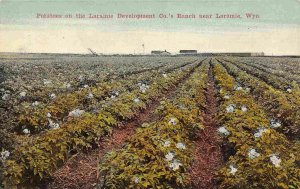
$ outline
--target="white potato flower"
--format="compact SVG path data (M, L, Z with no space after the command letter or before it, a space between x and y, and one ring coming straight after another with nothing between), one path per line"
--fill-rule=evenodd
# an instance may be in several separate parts
M223 126L218 128L218 132L223 135L227 136L231 133Z
M84 110L76 109L74 110L68 113L70 114L67 116L74 117L80 117L85 111Z
M166 140L163 145L165 147L170 147L171 143L170 140Z
M49 121L49 127L53 129L57 129L61 126L57 123L54 123L51 119L47 120Z
M71 84L69 83L64 83L63 87L66 88L71 88Z
M32 103L32 106L37 106L41 103L37 101L36 101Z
M53 93L52 93L49 95L51 99L55 99L56 97L57 96Z
M277 155L273 154L270 156L270 160L275 167L280 167L281 160Z
M255 138L260 138L263 134L263 133L267 131L267 129L263 127L259 128L258 130L254 135Z
M84 79L84 78L81 74L78 78L78 80L82 82Z
M183 110L187 109L185 105L181 104L177 106L179 107L178 108L182 110Z
M134 178L134 182L137 183L139 183L140 180L139 177L135 176Z
M250 149L248 153L248 155L250 159L254 159L260 156L260 154L255 150L257 149Z
M21 98L22 97L25 97L26 96L26 92L24 91L19 94Z
M237 84L234 88L234 90L238 91L244 89L239 85L241 84Z
M9 94L5 94L2 96L2 100L8 100L10 96Z
M228 99L226 100L230 99L230 95L226 95L225 94L224 99Z
M281 127L281 122L277 121L273 119L271 119L270 124L271 129L272 128L276 128Z
M241 108L242 112L247 112L248 109L247 108L244 104Z
M168 152L165 156L165 157L167 161L172 161L174 157L174 153L170 152Z
M139 84L139 88L140 92L144 93L148 90L146 89L149 89L149 86L143 83L144 84Z
M10 156L10 152L6 150L2 151L0 155L1 155L0 159L3 161L4 161Z
M178 149L186 149L186 146L182 143L177 143L176 146Z
M177 122L176 118L170 118L169 123L169 125L176 125L177 123Z
M139 103L140 102L139 98L135 98L134 101L135 103Z
M169 167L172 168L173 172L174 171L178 170L181 165L182 167L182 163L181 163L177 160L175 158L173 162L169 164Z
M30 130L28 129L23 129L23 133L26 134L30 134Z
M235 109L236 106L233 104L231 104L227 106L226 109L227 113L233 113Z
M48 85L52 83L52 81L50 80L45 79L43 80L44 82L43 81L44 85Z
M234 175L238 170L234 165L231 165L229 166L230 170L230 174Z
M90 92L89 94L88 92L87 98L90 99L94 98L94 95Z

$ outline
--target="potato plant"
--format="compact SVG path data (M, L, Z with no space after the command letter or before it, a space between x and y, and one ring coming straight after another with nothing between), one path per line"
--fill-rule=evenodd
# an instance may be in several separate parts
M273 74L271 74L263 70L252 65L246 64L242 62L232 61L227 59L223 59L227 62L229 62L235 65L244 71L257 77L269 84L273 86L274 88L285 91L290 87L291 91L292 90L292 86L290 86L290 81L289 81L285 78L279 77Z
M130 92L125 92L101 105L102 108L95 113L87 112L81 110L77 110L67 117L67 121L57 129L53 129L29 139L13 151L11 156L3 164L5 178L4 182L7 187L20 185L29 187L34 184L38 184L42 180L46 180L51 177L51 174L67 160L72 153L85 150L92 147L99 139L110 134L113 127L117 127L121 121L133 118L140 110L145 108L147 103L168 88L172 86L177 82L187 76L191 70L199 64L197 63L187 67L184 71L180 69L168 74L168 77L165 77L160 74L154 77L150 87L144 92L139 88ZM139 102L134 100L139 98Z
M157 56L103 56L95 57L78 55L26 54L0 54L0 188L40 188L149 188L200 188L291 189L300 188L300 141L300 100L299 77L300 59L288 57L241 57Z
M222 187L227 188L296 188L300 187L299 177L300 175L300 168L297 164L299 149L295 148L294 144L287 139L285 135L282 134L270 125L270 121L261 106L256 103L249 93L245 90L235 90L231 86L235 83L233 78L227 74L227 72L219 64L215 64L214 70L219 87L222 89L219 94L222 99L220 107L219 118L219 123L222 127L220 134L224 136L230 145L234 148L235 154L231 156L226 164L219 172L219 177L222 182ZM224 98L225 95L230 95L229 99ZM233 107L234 106L232 110L227 107Z
M156 111L161 117L158 121L151 123L144 123L130 139L125 147L119 150L115 150L108 153L105 158L100 164L101 176L99 182L100 187L109 188L184 188L189 186L189 177L188 170L191 165L192 159L189 155L194 149L192 141L199 129L203 128L201 116L205 102L205 97L204 93L207 79L208 63L206 62L199 68L195 72L183 85L178 91L174 99L161 101L159 106Z
M285 130L285 132L295 136L295 138L299 137L300 129L299 125L300 121L300 109L296 107L300 107L300 95L299 88L295 86L293 93L287 93L276 89L257 78L250 75L242 71L234 65L229 63L225 63L227 64L223 64L228 70L231 75L235 76L237 81L249 87L250 91L269 113L275 120L277 119L281 121L287 127L283 128L284 127L278 128Z
M293 80L298 82L299 85L300 79L300 70L299 63L296 61L299 61L299 58L292 59L288 58L263 58L257 57L255 58L239 58L240 61L258 66L263 69L265 69L266 72L275 74L276 75L286 78L292 81ZM286 73L291 73L289 74L284 74Z

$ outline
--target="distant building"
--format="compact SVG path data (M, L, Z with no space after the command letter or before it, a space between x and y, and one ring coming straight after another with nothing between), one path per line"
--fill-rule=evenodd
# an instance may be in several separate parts
M220 53L220 55L232 56L243 57L247 57L251 56L251 53L246 52L244 53L239 53L233 52L235 53Z
M258 52L246 52L244 53L224 53L227 54L229 56L237 56L244 57L248 57L253 56L251 57L256 56L264 56L264 53L262 52L256 53Z
M187 54L185 55L190 54L197 54L197 50L180 50L179 53L182 54Z
M260 52L258 53L251 53L251 56L264 56L264 52Z
M240 52L242 53L236 52L229 52L227 53L212 53L212 55L223 56L230 56L245 57L249 57L260 56L264 56L264 53L262 52L256 53L258 52L251 52L253 53L247 52ZM210 53L200 53L201 55L205 54L205 55Z
M153 50L155 51L151 51L151 55L171 55L171 53L165 50L166 51Z

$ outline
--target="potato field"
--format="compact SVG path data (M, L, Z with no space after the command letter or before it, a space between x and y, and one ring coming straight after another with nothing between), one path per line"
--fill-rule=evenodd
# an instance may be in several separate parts
M219 56L210 57L192 56L100 56L37 54L10 54L1 53L0 58L0 182L0 188L17 189L123 189L127 188L140 189L147 188L168 189L300 189L300 58L274 57L241 57Z

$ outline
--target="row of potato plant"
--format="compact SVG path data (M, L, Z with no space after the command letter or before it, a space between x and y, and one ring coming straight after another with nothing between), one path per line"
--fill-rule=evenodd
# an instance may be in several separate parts
M137 74L125 79L120 79L117 81L111 81L98 84L93 87L88 87L75 92L63 93L59 95L51 102L44 104L40 104L36 106L29 106L28 103L24 102L14 108L16 110L6 111L10 112L8 117L3 114L3 120L0 122L4 122L7 128L1 128L0 133L2 139L0 143L0 147L1 151L11 151L27 140L31 140L30 137L35 137L35 134L46 129L56 129L68 123L70 111L76 114L84 111L94 113L111 102L116 100L109 98L114 95L118 98L113 92L117 91L121 97L125 91L125 96L127 95L126 91L138 90L136 88L143 86L134 86L140 81L147 81L148 83L158 78L163 77L162 81L165 81L164 77L168 77L168 73L172 73L175 69L184 69L194 62L185 62L181 64L176 64L173 66L167 66L163 69L153 70L149 73ZM20 136L24 134L27 136Z
M136 73L140 73L145 71L163 67L167 68L171 68L184 62L192 61L195 58L188 58L154 57L104 57L74 57L49 57L49 59L38 58L5 58L1 59L0 64L9 73L6 80L0 85L0 89L9 90L12 96L16 96L18 97L21 92L26 92L28 97L47 97L52 92L62 92L66 89L76 89L81 87L86 84L103 81L109 78L113 79L114 78L125 75L130 75Z
M278 68L272 68L275 66L273 65L273 67L268 67L266 63L266 65L262 64L255 59L251 59L249 60L245 59L239 60L241 59L237 59L237 61L242 62L253 67L271 75L274 75L278 77L284 78L285 82L291 82L296 81L298 85L300 82L300 78L299 73L293 74L295 73L290 72L290 69L289 71L285 71L281 70ZM275 64L271 61L267 63L270 64ZM236 60L235 58L234 61Z
M10 130L16 130L21 134L25 126L32 133L40 132L41 131L48 127L49 129L49 118L51 115L51 120L55 122L60 121L72 110L81 106L85 105L89 102L104 100L113 96L122 92L122 91L131 90L138 81L148 80L156 74L165 70L163 69L159 69L154 71L149 71L145 73L135 74L125 79L110 80L105 82L95 83L92 87L86 84L77 90L71 90L66 93L53 93L49 91L49 95L45 98L39 95L37 100L32 101L33 96L27 95L26 92L22 92L24 96L19 96L15 102L7 101L10 106L15 106L14 111L9 114L12 115L16 115L16 119L12 119L15 124L16 122L16 126L12 125L8 126ZM10 119L14 118L10 116Z
M160 106L156 109L156 113L160 115L160 119L151 123L144 123L128 141L123 148L111 151L105 155L105 158L101 161L99 166L100 170L99 187L104 188L187 188L190 182L188 171L192 161L191 152L195 149L192 142L196 137L199 130L203 128L202 121L202 115L205 104L205 96L204 92L207 84L207 75L209 64L206 62L192 74L192 75L176 92L174 99L166 99L160 102Z
M116 81L111 81L105 82L93 87L82 88L81 90L68 93L64 93L59 95L54 99L52 101L45 104L43 103L33 106L25 102L15 107L14 112L10 112L9 116L2 120L8 128L2 128L0 133L3 138L1 142L1 148L9 149L10 150L16 147L18 143L15 139L16 135L15 130L19 134L23 134L32 136L42 131L50 129L57 129L67 121L70 112L79 112L83 110L90 112L96 111L102 107L98 107L114 99L111 97L117 98L116 93L121 96L123 92L135 90L143 88L143 92L145 92L147 86L143 87L145 84L140 81L146 81L148 83L160 77L167 77L167 73L172 73L175 69L188 67L190 63L184 63L179 66L177 65L174 67L161 70L152 71L148 73L138 74L132 76L125 79L121 79ZM22 143L23 138L19 141Z
M299 75L300 73L300 68L299 64L300 60L299 58L290 58L276 57L278 58L272 57L256 57L248 58L250 57L245 58L239 57L242 61L248 61L246 60L252 61L260 65L266 67L264 68L269 68L287 73L294 75Z
M282 130L289 135L294 138L299 138L300 130L299 123L300 125L300 92L298 87L294 88L294 93L286 93L282 91L274 89L274 88L258 78L244 72L236 66L232 64L227 62L222 64L228 71L239 83L243 85L250 90L251 94L256 97L256 98L265 109L269 112L272 117L272 122L274 126L279 127L278 129ZM286 127L282 127L283 124Z
M124 120L132 118L142 109L146 108L146 103L150 101L169 88L174 86L174 84L179 82L191 72L200 64L196 63L184 69L177 70L171 73L166 77L157 78L147 90L147 94L136 90L131 92L128 91L123 93L119 97L114 99L103 106L96 112L74 112L74 116L69 116L65 124L60 127L41 134L26 140L24 138L24 143L19 146L3 162L2 168L4 172L4 183L6 187L10 187L19 185L31 187L43 180L49 179L55 170L59 167L69 158L72 153L90 148L94 144L103 137L108 135L112 132L112 128L119 125Z
M122 96L122 92L126 92L128 87L125 86L135 86L134 83L138 83L139 80L150 80L152 75L153 78L163 77L158 73L153 71L153 73L148 73L148 75L138 74L134 77L116 81L105 82L93 87L89 87L73 92L60 94L54 99L52 101L45 104L41 102L40 104L33 106L25 101L14 108L7 117L3 118L2 122L5 122L7 128L1 128L1 135L3 138L0 149L12 150L17 147L19 143L23 143L28 137L23 137L19 134L32 137L36 134L51 129L56 129L66 124L68 120L70 112L80 113L84 111L93 113L92 112L100 108L99 106L114 100L114 99L109 98L114 95L116 99L118 97L114 94L109 94L118 91ZM16 140L17 137L20 140Z
M247 64L243 62L231 61L233 60L226 59L222 59L223 61L231 63L235 65L244 71L254 76L259 78L275 88L280 90L285 91L288 93L292 93L293 91L293 87L298 87L294 85L297 85L296 82L292 85L290 84L292 83L285 78L276 76L276 75L268 73L260 69L256 68L252 65Z
M158 62L153 62L158 60L154 58L147 58L151 61L144 65L138 66L138 69L135 68L136 71L129 71L132 70L129 63L129 69L125 66L123 74L116 72L116 74L107 78L112 78L104 81L102 77L91 79L86 75L80 75L72 81L59 85L52 82L53 78L59 79L76 77L72 72L68 73L71 69L62 70L55 67L60 67L60 62L54 63L55 70L54 73L59 72L59 75L54 75L52 71L53 64L42 64L46 67L50 67L49 73L39 73L48 70L42 69L37 71L34 69L39 63L32 62L25 64L17 63L5 64L1 66L12 67L20 65L26 68L23 68L25 73L21 74L25 81L24 85L13 78L18 77L11 74L5 74L9 75L0 85L0 111L2 118L0 121L0 128L9 131L21 133L23 131L22 127L26 127L27 124L29 128L24 131L34 133L44 129L44 127L37 127L37 125L48 124L49 119L47 115L52 115L49 112L44 115L41 114L43 109L49 108L53 110L55 114L64 115L60 112L64 105L70 109L78 104L78 102L86 101L88 99L95 99L99 100L104 99L104 93L107 96L114 92L113 90L109 91L110 86L118 86L120 91L127 89L136 77L132 75L142 76L155 71L162 73L167 73L175 69L177 69L193 62L194 58L186 59L174 60L170 62L173 59L162 59ZM37 80L30 83L33 87L29 88L25 84L29 79L25 77L31 74L27 71L31 66L40 78L41 74L46 75L47 79L44 81L40 79L44 84L40 86L36 84L40 82ZM99 66L106 64L101 62L101 57L91 64L91 66ZM75 67L81 67L84 73L86 64L83 63L79 64L75 64ZM126 62L127 58L121 59ZM42 115L41 117L37 117L37 115ZM104 90L96 90L101 88ZM55 119L55 115L51 119ZM135 61L142 61L138 59ZM124 65L120 63L119 66Z
M100 57L97 63L87 63L87 65L94 67L93 72L84 74L84 72L92 68L85 68L85 62L77 64L71 65L64 62L58 62L53 65L46 64L42 64L43 69L34 69L39 63L20 64L25 67L27 71L19 72L10 75L4 83L0 84L0 100L8 103L12 105L17 105L23 102L33 103L37 100L46 104L52 101L54 96L55 95L77 91L87 86L91 87L104 82L119 79L133 75L148 72L155 70L167 71L170 69L176 68L195 61L194 59L183 59L177 60L173 59L162 59L160 60L148 58L148 62L144 64L137 58L133 64L136 67L132 67L126 58L121 58L116 62L111 63L119 66L119 68L109 69L115 71L110 74L105 73L105 77L101 77L97 72L106 70L104 66L110 63L102 62ZM83 73L75 75L74 70L75 68L80 69ZM3 64L8 67L12 67L19 64L10 63L12 64ZM21 80L14 77L26 77ZM69 65L74 68L67 68L65 64ZM52 81L57 79L59 83ZM31 67L30 72L28 67ZM122 71L117 72L118 69ZM37 74L35 76L31 73ZM32 81L33 77L36 79ZM56 67L55 64L59 64ZM61 68L55 68L57 67L63 67ZM13 69L17 70L18 68Z
M299 188L300 184L299 149L281 133L274 128L267 116L262 107L256 103L247 90L242 89L238 90L235 88L236 84L235 80L226 71L220 64L215 64L213 69L217 84L220 90L219 94L221 99L220 102L219 121L220 127L218 131L227 141L225 146L232 148L233 152L229 158L228 162L218 171L218 178L220 179L222 188L239 188L256 189L280 188L284 189L295 188Z
M75 109L79 109L87 111L92 111L96 109L92 106L99 103L105 103L116 98L123 93L127 91L133 91L138 89L138 85L139 81L145 81L149 82L163 76L157 72L151 72L153 73L140 74L134 75L129 78L124 79L116 81L111 81L105 82L93 87L88 87L78 91L72 93L66 94L62 94L58 95L55 99L47 104L42 104L35 106L31 106L28 104L23 104L18 111L19 116L17 118L17 129L21 134L25 126L32 133L38 133L46 129L51 129L51 125L49 123L49 119L56 123L61 122L68 116L71 111Z
M0 82L0 136L3 140L0 141L0 149L13 149L17 144L15 139L19 133L36 133L31 128L37 127L38 122L42 122L47 123L47 127L52 126L56 127L60 124L48 110L45 115L38 109L42 107L51 107L55 113L60 113L61 108L55 105L62 104L66 107L71 104L76 104L78 93L83 93L87 91L94 91L95 83L99 88L110 85L114 85L115 81L111 80L104 85L103 77L98 75L108 68L104 65L111 63L102 61L109 60L114 58L93 58L92 62L76 62L78 57L67 57L66 62L63 57L48 57L51 63L41 62L41 58L35 57L36 55L31 58L29 57L24 58L20 57L6 57L0 60L0 70L4 77ZM120 67L123 74L140 73L163 68L159 71L169 70L186 64L187 59L170 63L171 59L137 58L134 60L138 62L129 63L127 58L123 58L115 63ZM112 72L116 77L121 75L117 68ZM30 124L26 124L29 118L33 118ZM47 115L53 116L50 123ZM73 97L70 103L67 99L69 96ZM147 65L141 62L148 59ZM94 69L99 66L104 68L98 69ZM53 81L61 81L59 84ZM60 58L65 61L59 62ZM116 78L112 74L111 78ZM46 81L41 78L47 78ZM87 95L85 97L91 97Z

